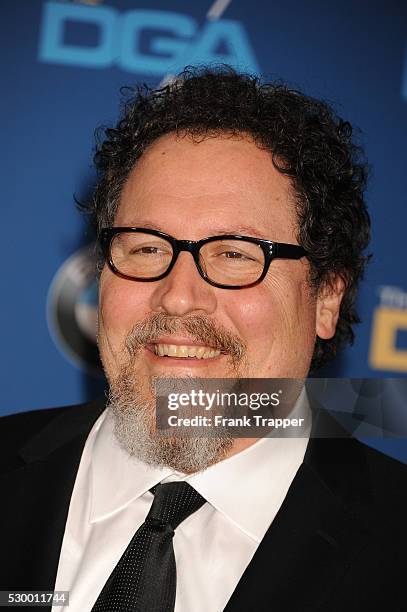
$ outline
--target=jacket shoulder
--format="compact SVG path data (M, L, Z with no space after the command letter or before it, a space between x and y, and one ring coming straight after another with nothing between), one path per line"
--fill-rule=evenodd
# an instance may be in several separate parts
M63 417L64 423L68 421L77 421L84 412L96 412L102 404L102 400L96 400L91 402L80 404L51 408L40 409L8 415L0 417L0 470L2 471L11 465L14 465L20 450L29 441L45 429L56 419Z
M407 465L363 443L366 462L370 477L370 483L374 494L378 497L382 497L383 493L386 493L387 499L395 497L407 504Z

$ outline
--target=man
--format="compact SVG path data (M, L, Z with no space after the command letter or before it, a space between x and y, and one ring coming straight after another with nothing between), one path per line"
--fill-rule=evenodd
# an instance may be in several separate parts
M256 610L290 611L405 610L401 571L406 542L404 523L406 504L404 466L353 440L324 412L300 394L294 409L305 415L305 435L288 439L247 437L162 435L155 429L153 381L158 377L239 378L303 378L329 361L346 341L352 341L356 290L366 262L364 252L369 238L369 220L363 197L366 173L360 150L351 142L351 126L339 119L327 105L281 85L262 85L258 80L226 68L187 70L173 83L157 91L139 90L128 101L121 121L107 133L95 156L100 178L91 207L96 219L101 259L98 347L109 384L109 401L3 418L6 459L3 469L3 589L70 591L69 611L219 611Z

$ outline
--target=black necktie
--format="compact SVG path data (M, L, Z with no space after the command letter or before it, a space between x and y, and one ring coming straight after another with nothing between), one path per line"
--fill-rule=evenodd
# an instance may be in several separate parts
M185 481L159 484L151 489L155 498L145 521L137 531L103 588L91 612L173 612L175 604L176 582L176 566L172 541L176 527L205 503L205 499Z

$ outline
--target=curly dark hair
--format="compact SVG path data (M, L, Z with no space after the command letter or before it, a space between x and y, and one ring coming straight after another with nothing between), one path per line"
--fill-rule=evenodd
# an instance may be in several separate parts
M159 137L170 132L202 138L222 133L251 136L258 146L271 152L275 168L290 178L297 204L298 228L298 241L309 253L311 286L317 291L330 286L338 275L344 280L346 288L334 338L327 340L317 338L310 370L315 371L330 361L344 344L353 342L354 336L352 325L360 321L355 308L356 291L369 257L363 254L370 240L370 220L364 200L367 172L364 150L352 141L352 126L340 118L327 103L307 96L281 82L263 83L259 77L237 72L229 66L222 65L215 67L187 67L174 81L159 89L146 87L123 88L124 95L122 116L115 128L104 128L94 158L99 177L92 200L86 208L94 217L98 234L102 228L113 224L122 188L132 168L148 146Z

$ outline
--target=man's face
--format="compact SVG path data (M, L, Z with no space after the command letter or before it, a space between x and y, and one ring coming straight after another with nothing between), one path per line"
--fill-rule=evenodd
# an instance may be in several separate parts
M224 330L241 343L244 357L239 364L239 374L245 377L303 377L307 374L316 336L316 299L310 290L308 281L309 265L306 258L299 260L274 260L264 281L250 289L226 290L211 286L200 277L190 253L182 252L169 276L157 282L140 282L122 279L105 266L102 272L100 286L99 342L102 359L109 378L117 376L126 354L125 342L134 325L160 313L181 322L181 331L155 340L168 344L195 345L204 343L182 329L182 321L195 316L209 319L215 328ZM270 153L260 149L251 140L220 137L206 139L199 143L170 134L159 139L144 154L130 175L123 190L114 225L156 228L179 239L198 240L209 236L230 233L247 235L296 244L297 221L289 180L273 167ZM139 376L167 375L171 376L226 377L232 373L229 354L201 359L160 356L155 355L150 344L138 352L135 368Z
M308 282L309 264L306 258L299 260L274 260L265 279L257 286L236 290L216 288L202 279L189 252L181 252L171 273L160 281L138 282L120 278L105 265L100 278L99 339L100 353L111 388L111 405L115 420L116 436L127 451L154 465L167 465L185 472L197 471L254 443L254 439L233 439L229 437L185 439L159 437L154 432L154 400L151 383L155 377L242 378L302 378L307 375L317 333L327 338L334 334L337 312L311 291ZM114 224L118 226L153 228L179 239L198 240L220 234L239 234L296 244L297 221L289 180L274 169L270 154L245 138L208 138L198 143L170 134L159 139L145 152L131 173L123 189ZM180 356L178 347L200 348L204 358ZM174 356L155 354L159 347ZM222 351L217 355L209 352L214 346Z

